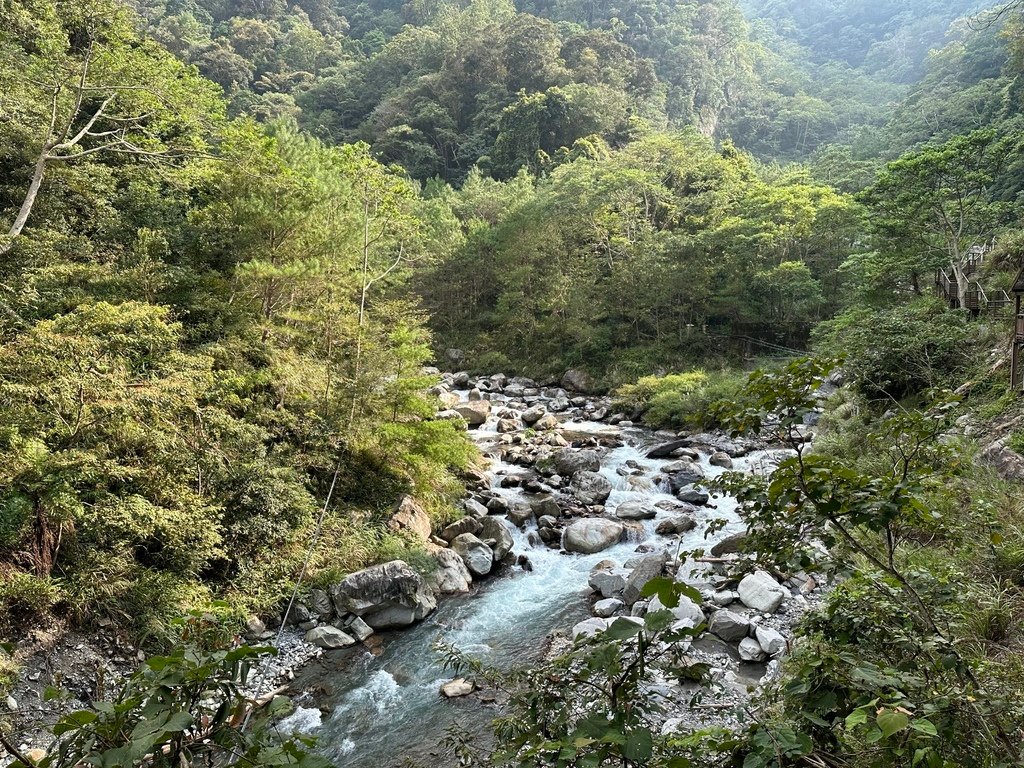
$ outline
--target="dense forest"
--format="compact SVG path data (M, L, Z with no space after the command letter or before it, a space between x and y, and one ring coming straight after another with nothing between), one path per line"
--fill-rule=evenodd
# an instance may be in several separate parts
M0 640L0 694L13 690L29 638L102 628L153 654L184 646L198 621L221 640L201 643L223 665L240 662L224 645L254 617L273 614L297 587L325 586L367 566L397 560L434 569L428 547L392 524L395 505L414 498L436 533L463 516L467 485L482 463L462 420L436 417L447 406L438 368L559 382L567 370L651 429L746 431L822 418L812 449L793 444L799 463L782 463L774 481L722 481L748 512L749 550L736 568L828 574L836 586L798 628L799 641L751 722L733 731L661 736L625 717L602 743L567 713L564 734L537 735L543 702L512 697L502 752L477 764L552 766L1011 766L1021 759L1024 616L1024 416L1011 375L1011 293L1024 242L1024 9L1019 2L747 0L412 0L0 0ZM151 698L129 690L114 714L77 721L75 748L28 765L71 766L123 743L102 765L162 765L158 730L143 749L123 721ZM237 745L250 765L321 765L309 748L262 731ZM593 662L615 670L620 646L600 645ZM186 654L193 682L216 674ZM830 400L807 400L829 378Z

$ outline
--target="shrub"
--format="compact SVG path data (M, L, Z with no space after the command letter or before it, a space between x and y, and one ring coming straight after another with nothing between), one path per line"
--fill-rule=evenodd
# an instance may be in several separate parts
M61 591L56 582L48 577L38 577L28 573L15 571L7 574L0 573L0 625L32 618L49 610L61 598Z
M642 377L635 384L622 386L615 393L617 407L631 413L642 412L644 423L657 428L711 428L719 425L711 407L717 401L734 396L742 381L740 374L725 372L709 374L700 369L678 374Z

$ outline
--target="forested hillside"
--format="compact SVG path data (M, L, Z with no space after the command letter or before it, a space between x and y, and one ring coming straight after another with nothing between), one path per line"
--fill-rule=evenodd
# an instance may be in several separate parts
M502 720L486 755L451 730L452 762L492 766L998 767L1021 764L1024 594L1024 407L1024 335L1011 342L1013 289L1022 255L1024 6L956 0L898 2L471 0L0 0L0 641L0 694L26 680L25 655L72 632L115 639L127 659L178 649L142 668L119 694L98 683L86 712L64 723L65 748L15 765L325 765L304 746L249 723L238 671L258 656L237 639L271 640L263 621L351 638L367 609L340 586L386 562L401 583L369 586L391 629L424 619L443 594L469 591L473 577L526 578L534 565L509 542L576 558L565 532L576 518L614 529L618 545L669 509L674 542L626 606L626 583L643 566L611 569L622 585L601 629L559 658L520 674L447 658L501 690ZM761 638L754 614L725 654L656 679L644 655L679 661L722 608L741 605L738 583L760 572L797 600L784 636ZM703 685L721 663L765 663L774 660L728 727L669 726L651 691L671 679ZM725 525L709 492L728 496L743 529L716 553ZM667 487L667 507L629 506L616 494ZM14 755L21 749L0 717L0 745ZM634 452L615 469L600 463L622 446ZM454 574L456 586L429 594L424 584ZM702 579L688 584L684 563L709 567ZM369 665L392 638L367 643ZM699 517L704 539L682 550ZM482 453L506 463L488 475ZM211 685L225 704L207 711Z

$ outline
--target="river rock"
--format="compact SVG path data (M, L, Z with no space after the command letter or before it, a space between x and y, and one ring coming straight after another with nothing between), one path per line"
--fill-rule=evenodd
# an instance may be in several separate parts
M331 617L335 611L329 595L325 590L315 588L310 591L309 600L310 607L322 621Z
M431 533L431 523L429 515L421 503L409 495L405 495L398 502L388 523L388 527L395 532L407 532L420 541L425 542L429 540Z
M787 590L777 583L771 575L764 571L757 571L744 577L739 583L738 591L741 602L748 607L761 613L774 613L788 595Z
M597 601L594 605L592 610L595 616L602 618L608 618L614 616L616 612L624 607L623 601L615 598L607 598Z
M326 625L309 630L304 637L305 642L325 649L336 649L350 646L355 644L356 640L349 635L339 629L332 626Z
M676 494L685 488L705 478L705 474L700 465L693 463L689 463L686 467L680 470L675 471L668 475L669 486L671 493Z
M342 615L350 613L360 616L372 627L379 629L394 626L405 626L423 618L436 608L436 599L424 586L422 578L404 561L396 560L374 566L352 574L330 588L329 592L337 614Z
M570 448L564 448L554 453L551 460L553 466L557 473L565 477L572 477L577 473L583 471L597 472L600 468L600 457L596 451L590 450L578 450Z
M475 535L468 533L463 533L453 539L450 546L462 559L471 574L475 576L483 576L489 574L494 564L494 553L491 548Z
M689 445L688 441L684 439L682 440L677 440L662 444L649 450L646 456L649 459L657 459L666 458L670 456L677 450L685 447Z
M522 529L534 516L533 510L528 506L524 504L514 504L508 510L506 514L508 520L514 525Z
M509 501L504 497L500 496L496 496L486 502L486 508L489 515L507 515L510 507Z
M614 514L618 519L633 520L638 520L653 519L657 514L657 509L642 502L634 501L628 501L617 506Z
M544 406L540 405L536 405L523 411L520 417L524 424L531 426L537 423L546 413Z
M450 542L458 536L465 533L478 534L481 529L481 524L480 520L486 518L479 518L467 516L456 521L445 527L438 535L447 542Z
M457 678L443 684L440 689L440 694L446 698L454 698L463 697L471 694L475 689L475 685L472 681L468 681L463 678Z
M435 586L440 594L462 594L469 591L472 577L461 556L452 549L442 549L433 554L439 566L433 575Z
M709 461L710 465L721 467L727 469L732 469L734 465L732 457L723 451L717 451L710 456Z
M769 627L757 626L755 630L755 635L756 639L763 651L770 656L776 656L784 652L787 647L787 642L785 637L779 632Z
M554 525L557 518L561 512L559 505L555 498L550 495L545 497L536 499L530 502L531 509L533 513L539 520L544 517L550 517L551 521L547 525Z
M655 529L657 534L666 536L682 534L693 530L697 524L693 517L685 515L678 516L664 519L659 521Z
M557 429L560 425L558 420L552 413L547 413L538 420L533 426L535 430L547 431Z
M735 591L727 590L723 590L712 593L710 597L711 602L720 607L725 607L735 602L739 597Z
M735 554L740 552L743 548L747 535L744 531L727 536L711 547L710 554L715 557L721 557L728 554Z
M362 618L353 616L349 618L340 628L358 641L363 642L373 635L374 631Z
M575 474L570 483L572 494L582 503L589 506L603 504L609 497L612 491L611 483L603 476L596 472L588 471L580 471Z
M684 621L689 621L693 627L698 626L706 621L704 613L698 604L684 595L680 595L678 604L675 608L668 609L663 605L658 597L654 596L651 600L648 606L648 614L661 610L669 610L677 620Z
M741 660L748 662L760 662L765 660L767 655L758 642L758 641L750 637L745 637L738 643L738 652Z
M693 488L685 488L676 493L676 498L683 502L700 506L707 504L710 499L709 494L705 491Z
M590 618L576 624L572 629L571 633L574 640L580 637L590 637L605 631L608 626L608 620L600 618Z
M457 404L452 410L456 412L472 427L477 427L485 423L490 412L490 405L489 401L483 400L478 400Z
M749 634L750 624L749 620L737 613L729 610L719 610L712 615L709 622L709 630L721 639L727 642L738 642Z
M647 583L661 574L666 560L666 553L664 551L644 556L636 565L630 573L623 590L622 597L625 603L631 606L640 599L642 589Z
M620 541L624 532L623 524L611 520L596 518L585 518L573 521L564 531L562 545L566 551L584 554L591 554L607 549Z
M463 508L468 514L474 517L483 517L487 515L488 511L485 505L473 498L468 498L462 501Z
M561 380L561 386L567 390L588 394L594 391L594 383L592 377L585 372L577 369L570 369L565 372Z
M588 580L589 585L604 598L611 598L621 595L626 586L627 580L631 572L626 569L615 567L608 569L600 569L592 571Z
M493 551L494 562L501 562L511 551L514 544L514 539L506 523L501 519L494 517L487 517L480 520L481 525L480 538L487 540L494 540Z

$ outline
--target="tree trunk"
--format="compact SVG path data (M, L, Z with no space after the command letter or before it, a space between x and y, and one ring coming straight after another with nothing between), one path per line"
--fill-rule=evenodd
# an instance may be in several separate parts
M14 239L20 235L29 217L45 174L48 148L44 148L35 165L30 185L16 218L8 233L6 242L0 243L0 255L6 254L12 248Z

